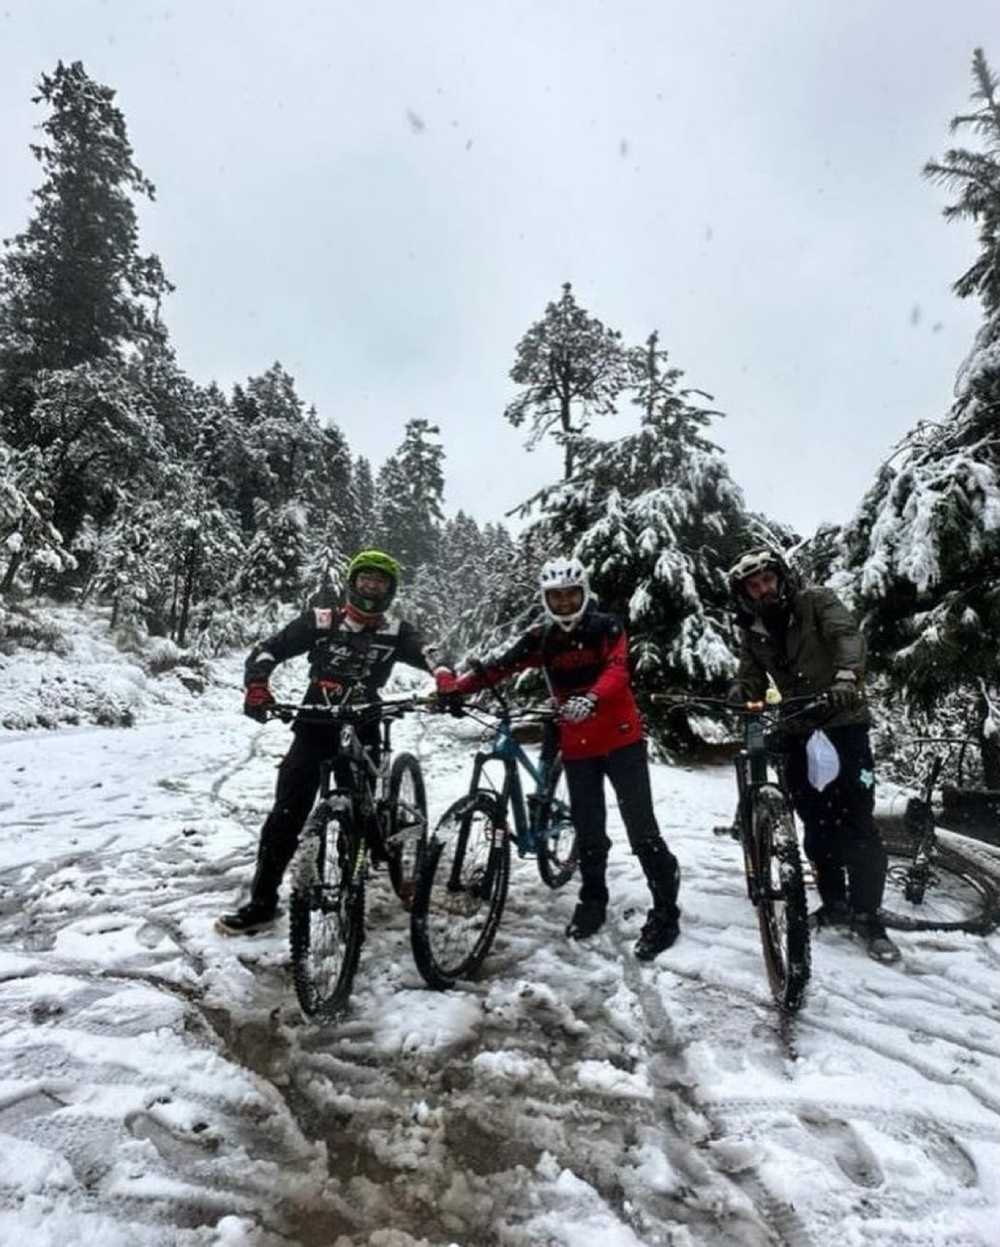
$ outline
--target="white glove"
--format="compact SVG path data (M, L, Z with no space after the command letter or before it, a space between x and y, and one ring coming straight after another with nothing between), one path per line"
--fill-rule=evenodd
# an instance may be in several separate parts
M593 714L598 699L592 694L570 696L562 705L560 714L563 721L570 723L579 723L585 720Z

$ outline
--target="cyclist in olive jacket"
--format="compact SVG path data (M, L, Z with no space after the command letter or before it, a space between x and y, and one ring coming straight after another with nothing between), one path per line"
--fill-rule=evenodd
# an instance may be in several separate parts
M566 932L569 937L582 940L598 932L605 920L607 903L606 868L611 842L606 834L605 777L611 780L633 852L642 866L654 902L634 950L638 958L649 961L674 943L679 933L679 866L660 833L653 810L646 748L641 721L629 682L626 635L619 619L598 610L592 600L584 567L577 559L558 559L545 564L540 573L540 589L547 622L532 628L495 660L459 678L442 669L437 672L438 691L447 696L471 693L530 667L541 668L559 711L559 741L570 798L571 815L578 839L581 882L579 901Z
M424 671L431 671L423 639L410 623L385 617L399 584L400 568L396 561L382 552L369 550L355 556L348 567L346 607L309 609L272 637L254 646L246 662L244 713L263 722L274 699L269 686L269 675L279 663L308 652L310 661L310 681L303 701L308 704L340 700L350 689L360 689L359 700L374 701L397 661ZM321 764L335 749L330 736L337 729L321 724L295 724L293 741L278 770L274 805L261 830L256 869L248 902L217 920L217 930L228 935L253 933L272 924L276 916L279 886L297 847L298 837L318 792ZM359 730L362 741L377 751L380 739L377 721ZM350 771L333 759L337 783L349 783Z
M802 587L779 553L765 548L743 554L728 575L740 629L741 649L737 679L729 694L738 701L763 699L769 675L784 698L825 693L834 711L820 726L837 753L838 774L820 790L810 782L807 749L815 725L791 719L786 732L786 780L794 806L803 823L805 852L812 864L822 905L813 917L814 925L849 928L865 940L869 953L879 961L896 961L900 951L887 935L878 913L885 884L887 855L874 820L874 765L869 738L870 714L864 698L865 644L856 622L832 590L816 586Z

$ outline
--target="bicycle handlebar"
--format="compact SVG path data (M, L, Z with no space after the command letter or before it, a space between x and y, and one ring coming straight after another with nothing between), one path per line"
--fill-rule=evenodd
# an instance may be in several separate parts
M422 708L436 707L438 699L434 695L403 698L395 700L353 704L299 703L273 702L266 707L268 718L278 718L287 722L297 718L311 718L317 720L348 721L369 718L394 718Z
M654 693L649 696L653 703L673 705L676 709L685 706L700 706L708 708L721 708L733 713L744 715L756 715L768 712L780 712L784 707L799 706L801 714L812 708L827 707L829 703L826 693L808 694L785 698L773 704L763 700L737 703L725 698L700 696L681 693Z

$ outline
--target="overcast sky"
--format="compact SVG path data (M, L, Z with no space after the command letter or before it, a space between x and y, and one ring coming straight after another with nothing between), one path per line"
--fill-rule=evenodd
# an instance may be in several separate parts
M846 520L895 441L919 419L942 417L979 320L979 305L954 298L949 286L976 253L973 229L941 220L946 194L919 176L924 161L946 149L950 117L968 107L972 49L979 44L1000 71L1000 6L996 0L642 0L423 0L329 0L325 3L0 0L0 237L24 228L39 170L27 149L43 111L29 101L39 74L72 59L117 91L139 165L157 186L157 202L142 214L144 249L157 251L177 288L165 312L181 364L194 379L232 385L280 360L296 379L298 392L377 465L397 444L410 417L439 422L448 455L447 505L490 521L560 472L556 451L524 453L522 434L502 422L516 342L568 279L584 307L637 343L655 328L688 383L711 392L727 417L715 430L750 504L807 532L823 519ZM635 423L629 414L603 433L624 433Z

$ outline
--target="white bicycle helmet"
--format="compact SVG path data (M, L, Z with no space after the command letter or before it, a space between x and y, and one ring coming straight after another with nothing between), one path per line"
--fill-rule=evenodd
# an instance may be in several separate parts
M745 581L750 577L765 571L772 571L778 576L778 598L781 603L788 603L790 593L796 588L796 579L782 555L771 548L761 547L743 554L728 572L728 578L730 591L739 611L754 613L755 605L746 592Z
M539 574L539 584L543 606L547 617L566 631L571 631L583 615L592 597L586 570L580 560L573 558L559 558L545 562ZM548 595L550 590L566 590L575 589L580 590L580 599L577 608L567 613L559 613L553 610L549 602Z

